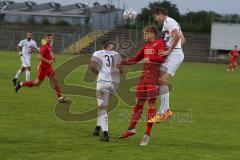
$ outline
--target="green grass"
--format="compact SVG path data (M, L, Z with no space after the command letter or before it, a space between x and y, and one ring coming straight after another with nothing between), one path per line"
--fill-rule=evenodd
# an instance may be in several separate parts
M11 81L20 64L19 58L16 53L7 52L1 51L0 56L0 160L65 160L112 159L135 160L150 159L157 160L161 159L168 160L224 160L237 160L240 156L240 110L239 95L240 87L239 83L240 77L240 70L233 73L226 72L226 65L194 63L184 63L172 81L175 88L171 95L171 106L177 115L188 115L188 110L191 110L192 121L185 121L175 120L154 126L149 146L144 147L140 147L139 142L145 130L145 122L139 122L136 135L127 139L121 140L116 137L127 127L129 122L119 119L119 115L125 112L130 114L132 108L126 105L122 100L118 108L109 114L109 126L111 139L109 143L103 143L91 135L95 124L95 120L84 122L65 122L58 119L54 113L54 106L56 102L56 98L53 92L49 88L47 79L40 88L25 88L21 90L19 94L15 94ZM75 104L70 108L74 112L82 111L96 106L96 101L85 97L67 96L75 100ZM66 83L76 84L77 85L83 84L82 80L82 76L85 71L85 67L77 69L67 78ZM72 57L65 55L59 55L56 60L55 68ZM36 77L37 64L38 62L34 56L32 60L32 73L31 77ZM94 88L95 83L85 84Z

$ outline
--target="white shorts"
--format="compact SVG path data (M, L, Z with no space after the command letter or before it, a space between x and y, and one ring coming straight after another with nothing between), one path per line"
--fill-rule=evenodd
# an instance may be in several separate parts
M182 49L174 49L167 58L164 63L160 66L160 70L168 73L173 76L175 75L175 73L182 63L184 59L184 55Z
M112 82L101 81L97 82L97 85L96 94L98 106L108 106L109 98L109 94L114 95L119 85L118 83Z
M30 58L25 57L21 56L22 66L23 67L25 67L26 68L31 66L30 62Z

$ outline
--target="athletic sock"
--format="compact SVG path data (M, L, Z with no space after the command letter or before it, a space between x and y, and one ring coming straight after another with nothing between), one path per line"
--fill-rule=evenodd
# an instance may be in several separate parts
M168 109L169 111L169 91L168 86L164 85L162 86L160 86L160 107L157 112L161 114L165 113Z
M101 111L98 111L97 126L101 126L100 119L100 113L99 112Z
M22 72L21 70L18 70L15 76L16 79L20 79L19 78Z
M136 126L138 122L141 118L142 117L143 109L144 105L137 105L137 103L134 107L132 114L131 121L128 129L131 130L131 129L135 129Z
M26 71L26 81L29 81L30 79L30 71Z
M148 108L147 119L148 120L149 120L155 116L156 112L156 108L150 108L149 110ZM150 136L153 124L154 123L148 123L147 121L147 125L145 135L146 133L149 137Z
M21 86L25 86L32 87L34 82L35 81L24 81L26 82L21 82Z
M105 110L100 110L99 113L100 120L99 118L101 126L103 133L104 131L108 132L108 120L107 111Z
M54 89L58 98L61 98L62 97L60 88L57 84L56 86L55 84Z

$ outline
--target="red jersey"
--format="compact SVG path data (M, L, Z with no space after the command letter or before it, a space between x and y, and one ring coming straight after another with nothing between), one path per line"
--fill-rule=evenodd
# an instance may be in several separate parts
M237 59L239 56L239 54L237 50L231 50L229 54L231 57L231 61L237 61Z
M137 52L137 54L133 57L129 59L128 59L122 64L134 64L140 61L145 58L149 58L150 62L146 63L144 63L143 72L139 83L150 84L156 84L160 75L160 67L161 63L165 61L166 57L164 56L159 56L159 52L167 50L166 49L165 43L163 39L161 39L153 42L149 42L145 44L143 48Z
M40 50L40 55L41 53L42 57L48 60L53 60L52 53L52 49L51 45L47 43L48 44L43 45ZM51 65L45 62L41 61L40 64L40 66L50 67Z

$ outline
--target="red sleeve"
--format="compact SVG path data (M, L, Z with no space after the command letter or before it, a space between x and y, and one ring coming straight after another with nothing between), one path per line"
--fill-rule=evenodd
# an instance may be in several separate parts
M130 58L123 62L124 65L131 65L136 63L140 61L144 58L144 46L142 49L138 51L134 57Z

